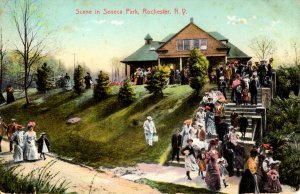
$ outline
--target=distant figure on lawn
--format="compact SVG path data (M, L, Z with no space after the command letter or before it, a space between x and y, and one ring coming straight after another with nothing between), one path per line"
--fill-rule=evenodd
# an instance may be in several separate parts
M1 143L4 133L4 131L7 127L7 126L3 121L2 117L0 117L0 154L2 152Z
M86 73L88 74L84 77L85 81L86 89L90 89L91 88L91 84L94 83L92 81L92 77L91 77L89 72Z
M14 91L14 90L12 86L10 84L7 88L6 93L7 91L7 104L9 104L15 101L14 94L13 95Z
M155 125L151 116L148 116L146 121L145 121L143 125L144 131L146 142L148 146L153 146L153 135L157 133Z
M26 132L24 136L25 146L24 159L28 160L29 161L34 161L38 160L38 154L37 149L35 144L36 142L36 132L33 130L36 125L36 123L34 122L29 122L27 126L28 127L28 131Z
M45 153L49 153L50 151L50 143L46 136L46 133L41 133L41 137L37 140L38 148L38 153L40 153L40 158L46 160Z
M64 86L65 90L69 91L73 89L71 79L70 81L70 77L67 72L64 77Z

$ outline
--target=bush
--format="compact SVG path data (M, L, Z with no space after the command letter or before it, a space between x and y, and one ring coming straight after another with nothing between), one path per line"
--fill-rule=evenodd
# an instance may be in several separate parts
M78 66L75 70L74 75L74 90L76 94L81 94L84 90L84 81L83 72L84 72L83 68L79 65Z
M45 62L42 66L37 69L36 80L35 79L37 86L37 90L43 93L46 93L49 89L50 91L51 85L49 79L49 75L51 70L49 66L48 67L46 63Z
M282 66L277 69L276 74L277 81L276 86L276 95L281 98L285 98L285 99L289 98L290 91L294 91L293 92L297 97L299 93L300 79L300 66L298 65L299 66L282 67Z
M195 89L197 94L198 95L203 86L208 82L208 67L209 63L205 56L201 53L199 49L193 49L190 54L190 56L188 60L190 76L190 84L191 88Z
M97 83L94 88L94 98L98 100L102 100L108 97L111 93L111 87L108 74L105 73L101 71L100 72L98 76L98 79L96 79Z
M163 89L165 89L169 78L170 72L170 67L168 66L164 66L158 65L152 70L152 74L151 75L148 79L147 84L145 87L149 92L154 94L155 95L159 95L163 96Z
M280 178L282 182L290 185L296 187L300 185L300 152L298 143L300 139L300 124L299 120L300 112L298 99L295 97L291 97L287 99L276 98L273 103L271 107L267 111L267 130L265 138L264 136L264 141L271 144L274 149L274 159L280 160L282 162L279 169L280 174ZM293 179L289 178L293 176Z
M134 92L134 90L130 82L130 79L127 79L124 83L122 87L121 85L118 96L118 101L125 104L129 104L135 101L136 100L136 96Z

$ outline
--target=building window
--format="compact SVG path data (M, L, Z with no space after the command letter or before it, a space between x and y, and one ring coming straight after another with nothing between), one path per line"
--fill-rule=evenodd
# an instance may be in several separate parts
M201 39L201 43L200 50L207 50L207 39Z
M207 50L207 39L178 39L176 42L176 46L178 51L186 51L191 50L195 48L197 48L201 50Z
M183 40L184 44L184 46L183 50L191 50L191 46L190 42L192 42L188 39L184 39L186 40Z
M183 40L177 40L177 50L183 50Z

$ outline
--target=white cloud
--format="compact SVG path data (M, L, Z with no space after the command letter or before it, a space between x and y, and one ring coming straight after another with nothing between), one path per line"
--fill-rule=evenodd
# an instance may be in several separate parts
M281 23L281 21L277 20L272 20L271 25L273 27L276 25Z
M227 20L227 24L231 24L233 25L240 24L247 24L248 22L249 21L245 18L238 18L235 16L227 16L228 22Z
M120 26L118 25L123 25L124 23L124 21L114 20L113 19L110 23L110 24Z
M93 20L92 22L100 25L107 22L106 20Z
M252 17L252 19L256 19L257 18L254 14Z

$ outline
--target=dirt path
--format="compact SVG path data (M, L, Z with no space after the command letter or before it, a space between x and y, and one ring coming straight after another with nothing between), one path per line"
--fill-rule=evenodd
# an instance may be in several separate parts
M196 172L192 172L191 175L192 181L188 180L185 175L185 169L180 167L166 166L159 165L155 164L148 164L142 163L137 165L136 169L137 168L139 172L139 175L133 174L128 174L121 177L128 180L136 180L141 178L145 178L156 181L172 183L182 185L193 187L202 188L207 188L206 184L204 180L200 178ZM238 193L240 178L235 176L233 177L228 177L227 180L228 187L224 188L223 183L221 186L221 192L232 194L236 194ZM286 185L282 185L283 193L286 194L297 193L291 187Z
M65 179L70 182L68 192L89 193L93 178L94 180L91 193L147 193L159 193L159 192L146 185L138 184L131 181L119 178L115 178L108 174L104 173L99 173L95 170L93 170L59 160L52 157L48 157L46 161L42 160L35 162L27 162L21 163L21 168L25 168L24 173L30 173L34 168L42 167L52 160L57 161L50 169L53 174L59 172L58 177L57 175L56 180L60 178ZM8 153L9 148L8 142L2 140L2 149L4 153L0 154L0 159L4 159L5 161L9 162L13 160L13 154Z

